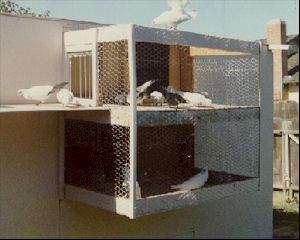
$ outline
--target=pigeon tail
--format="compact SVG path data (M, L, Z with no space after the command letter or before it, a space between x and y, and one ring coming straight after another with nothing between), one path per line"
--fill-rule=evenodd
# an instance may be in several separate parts
M56 85L52 88L57 89L58 89L62 88L70 82L63 82L61 83L60 83Z

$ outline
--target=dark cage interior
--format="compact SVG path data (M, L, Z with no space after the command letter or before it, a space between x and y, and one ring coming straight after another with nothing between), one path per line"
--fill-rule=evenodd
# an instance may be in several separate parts
M128 127L77 120L66 120L65 137L65 182L68 184L103 193L110 195L121 197L128 197L128 190L123 183L125 179L124 169L129 166L129 129ZM194 174L194 139L193 135L194 129L193 125L171 125L167 126L147 127L142 126L138 127L137 162L137 179L141 188L142 197L166 193L171 191L171 185L179 183L186 179Z
M159 90L163 87L172 86L178 90L189 91L193 91L193 59L190 55L190 48L187 46L167 45L163 44L146 42L136 42L136 70L137 86L139 86L150 80L157 80L149 91L154 91ZM128 47L128 40L120 40L122 41L108 42L102 42L98 43L97 61L98 67L98 72L100 91L100 102L107 104L121 104L118 100L121 96L125 96L129 94L130 85L129 76Z

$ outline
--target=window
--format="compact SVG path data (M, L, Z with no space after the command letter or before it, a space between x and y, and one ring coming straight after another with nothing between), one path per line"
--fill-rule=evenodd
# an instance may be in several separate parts
M71 53L68 54L70 66L70 89L73 93L75 98L93 99L92 92L92 53L90 50L89 52Z

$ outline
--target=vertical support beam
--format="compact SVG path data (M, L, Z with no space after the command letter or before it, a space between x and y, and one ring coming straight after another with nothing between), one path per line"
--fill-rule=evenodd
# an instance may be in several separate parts
M84 57L84 64L82 65L84 65L83 69L84 73L84 98L87 98L87 93L86 95L87 92L86 91L87 83L86 85L87 75L86 64L86 60L88 56L88 55L85 54Z
M82 70L83 72L82 65L82 55L80 54L78 58L79 60L79 97L82 98Z
M179 49L177 46L171 45L169 47L169 85L171 86L177 90L181 90L180 87L180 60Z
M137 114L136 91L136 51L135 32L134 25L130 25L130 31L128 45L128 55L129 67L130 89L130 192L129 199L131 208L130 213L130 218L135 218L136 194L136 177L137 155Z
M286 162L285 153L286 151L285 146L285 142L286 138L285 137L286 135L284 131L282 131L281 140L281 150L282 148L281 157L281 174L282 188L284 196L285 198L286 196L286 182L285 165L285 160Z
M65 129L64 116L64 112L58 112L58 157L58 178L59 190L58 195L60 200L64 199L65 192L64 189L64 172L65 152Z
M95 33L95 40L92 44L92 92L93 106L97 106L101 104L99 98L99 82L97 72L97 51L98 33L98 28L96 28L94 29Z
M283 171L283 187L284 195L289 197L290 198L292 197L290 193L291 193L291 182L290 165L289 146L289 130L291 123L291 121L284 119L282 121L282 133L283 149L282 153Z
M272 160L273 138L273 61L272 52L268 51L267 46L261 44L260 51L260 156L259 172L260 182L260 190L263 194L267 206L269 207L268 212L268 216L265 217L269 222L269 228L265 230L268 232L270 237L272 237L272 228L273 230L272 217L273 215L272 210L273 200L272 202L273 194L273 158Z
M285 142L284 150L285 158L284 156L285 168L285 181L286 189L288 190L287 194L289 198L290 197L289 195L290 183L290 179L289 162L289 144L288 133L284 133L284 144Z
M180 67L180 90L184 91L193 92L194 90L193 71L193 59L190 55L190 47L185 46L181 46L179 51Z

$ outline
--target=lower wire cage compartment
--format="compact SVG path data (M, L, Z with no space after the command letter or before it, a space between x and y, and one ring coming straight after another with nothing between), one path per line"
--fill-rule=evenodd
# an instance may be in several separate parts
M112 211L120 214L129 216L128 209L134 207L136 216L160 212L192 205L211 200L219 199L239 193L259 190L259 177L258 173L259 161L259 109L255 108L243 109L204 111L196 111L188 113L179 111L169 112L138 112L137 133L137 171L136 196L135 207L129 200L130 184L129 180L130 164L130 127L121 125L69 119L65 119L65 178L66 198L75 200ZM208 178L202 187L183 190L175 187L200 174L206 165L208 168ZM152 119L147 123L145 119Z

